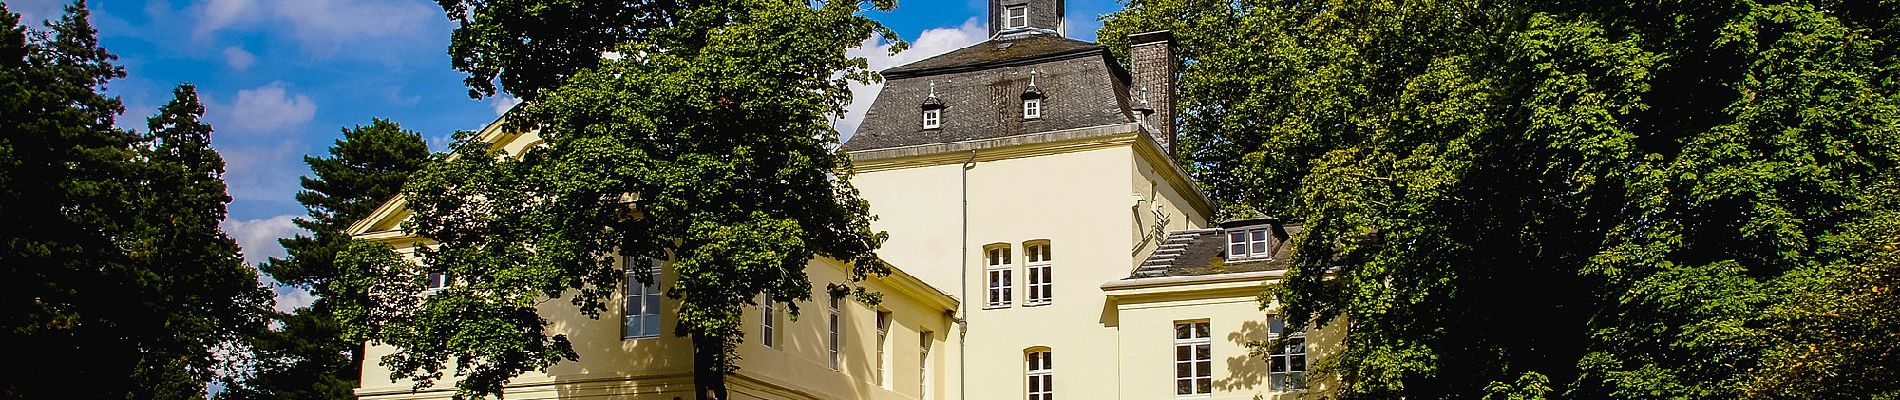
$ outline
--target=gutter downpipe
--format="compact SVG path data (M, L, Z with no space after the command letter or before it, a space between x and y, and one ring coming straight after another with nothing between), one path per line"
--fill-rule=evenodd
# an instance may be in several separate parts
M971 304L968 300L969 250L969 223L968 174L975 166L976 149L972 149L968 160L962 165L961 174L961 215L962 225L960 279L960 306L958 311L961 315L957 318L959 332L959 399L968 400L967 383L967 352L968 310Z

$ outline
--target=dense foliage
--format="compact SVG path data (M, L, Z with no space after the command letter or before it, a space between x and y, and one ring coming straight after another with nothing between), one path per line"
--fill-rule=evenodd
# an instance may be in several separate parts
M572 306L596 318L627 275L616 260L622 255L670 260L666 295L680 301L674 333L693 341L697 397L725 399L724 376L735 368L741 310L765 294L793 306L813 296L805 268L815 256L850 262L853 281L888 271L873 255L883 236L870 230L867 206L844 178L849 160L835 148L839 138L825 117L841 113L850 96L847 83L874 79L864 59L845 56L844 50L875 34L896 41L890 31L864 16L860 1L791 2L746 0L708 2L495 0L440 0L448 14L460 23L450 48L476 95L494 93L493 80L528 103L509 113L501 135L530 132L543 141L523 154L504 154L476 133L460 134L449 155L415 175L403 194L414 215L403 229L435 244L416 249L423 265L454 277L450 288L420 296L423 271L403 263L387 246L362 244L344 254L348 267L336 289L367 300L338 311L351 335L394 346L397 352L379 360L399 377L430 386L453 366L461 395L495 395L511 377L578 357L565 335L551 332L536 307ZM831 296L854 290L860 299L874 299L851 282L827 282ZM659 275L637 272L632 279L649 282ZM887 11L894 3L880 0L872 6Z
M258 367L242 385L230 387L220 399L353 399L362 360L362 343L345 339L334 314L337 294L328 291L328 283L340 274L334 258L351 243L344 230L396 195L412 173L432 157L422 136L386 119L373 119L369 125L341 129L341 137L328 150L329 157L307 156L303 159L314 174L300 179L303 189L295 198L308 209L308 215L293 222L310 233L278 240L287 253L284 258L272 258L258 268L276 281L311 293L315 299L309 306L273 316L280 325L257 333L252 340Z
M1894 186L1900 177L1900 1L1639 1L1607 2L1172 0L1137 0L1109 18L1100 36L1123 51L1127 33L1171 28L1180 41L1183 160L1235 214L1263 213L1305 222L1291 273L1273 294L1293 321L1349 322L1342 351L1319 362L1346 398L1862 398L1895 395L1892 311L1893 266Z
M7 358L26 364L0 383L0 398L204 398L207 383L216 380L242 334L260 326L271 299L253 270L243 264L236 243L219 229L228 201L221 157L209 147L212 128L199 120L204 110L192 85L182 85L141 133L113 126L123 108L118 99L101 94L109 80L125 76L114 55L100 48L84 2L68 6L64 17L46 24L47 32L28 29L0 3L0 128L0 217L0 337L14 345Z

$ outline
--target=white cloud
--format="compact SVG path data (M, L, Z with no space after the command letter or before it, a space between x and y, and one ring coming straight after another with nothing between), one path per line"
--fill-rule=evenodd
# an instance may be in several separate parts
M199 20L195 32L200 38L221 29L242 23L256 22L259 14L259 6L255 0L208 0L196 5Z
M860 46L847 50L847 55L866 58L871 70L881 70L906 64L965 47L986 40L988 32L985 26L975 18L971 18L958 27L944 27L925 30L916 40L911 41L911 48L895 55L890 54L891 43L887 43L875 37L867 38ZM834 119L834 125L842 135L841 139L848 140L855 131L876 95L882 90L883 83L869 85L861 84L850 85L853 96L852 102L846 108L846 115L841 119Z
M42 21L60 18L64 12L63 8L70 0L12 0L5 2L8 10L21 15L21 23L31 28L38 29L43 26L39 23Z
M280 312L289 312L293 311L297 308L308 306L314 302L315 296L303 289L295 287L285 286L276 286L273 290L275 297L275 309Z
M294 141L285 140L274 143L239 145L216 144L217 140L214 135L214 142L226 161L227 171L224 177L229 187L230 196L239 201L264 201L281 202L299 189L298 176L308 171L301 161L302 149Z
M284 30L297 39L306 50L325 55L342 52L347 46L351 53L362 52L364 46L400 46L417 43L412 39L438 35L431 29L441 23L438 9L427 2L388 0L202 0L190 7L196 16L195 37L202 40L221 30L262 27Z
M523 101L509 94L499 94L484 100L491 105L497 117L501 116L518 104Z
M241 133L261 133L295 127L310 121L314 116L318 105L306 95L289 92L281 80L264 86L251 89L240 90L234 103L227 105L207 98L207 119L211 119L221 132L234 131Z
M228 65L234 69L240 71L248 69L256 60L254 55L240 47L232 46L224 49L223 54Z
M253 265L260 263L271 257L282 257L287 253L276 240L307 232L293 224L293 220L297 216L287 214L262 219L240 220L228 219L221 224L222 229L236 241L243 250L243 255L246 263Z

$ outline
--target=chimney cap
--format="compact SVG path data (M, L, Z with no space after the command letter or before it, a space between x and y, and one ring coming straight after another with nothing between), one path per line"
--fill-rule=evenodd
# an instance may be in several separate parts
M1171 31L1166 30L1132 34L1129 36L1131 45L1139 45L1160 42L1172 42L1173 38Z

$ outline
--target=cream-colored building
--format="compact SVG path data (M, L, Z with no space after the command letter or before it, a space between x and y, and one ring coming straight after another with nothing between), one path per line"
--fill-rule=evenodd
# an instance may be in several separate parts
M886 295L879 306L815 299L796 322L770 305L748 310L740 370L728 380L734 399L1284 399L1321 397L1330 382L1303 376L1312 359L1337 348L1338 327L1287 333L1256 298L1285 271L1288 239L1300 225L1268 219L1211 222L1212 203L1173 159L1171 38L1164 32L1135 35L1128 69L1099 46L1062 37L1062 0L991 0L991 40L883 72L887 82L853 138L843 145L855 163L854 183L879 219L872 226L891 235L878 254L898 271L864 284ZM673 302L636 285L624 288L618 315L585 318L564 302L550 302L543 312L575 345L581 360L511 381L508 398L692 398L690 343L671 336ZM415 392L374 363L365 363L359 396L365 399L447 398L448 389ZM421 240L400 234L398 224L407 217L399 198L351 229L354 236L412 247ZM505 135L492 124L481 137L513 153L538 143L533 134ZM845 280L845 269L837 260L815 259L807 269L815 285ZM1274 351L1254 352L1247 344L1291 337ZM366 359L374 360L391 349L370 345Z

